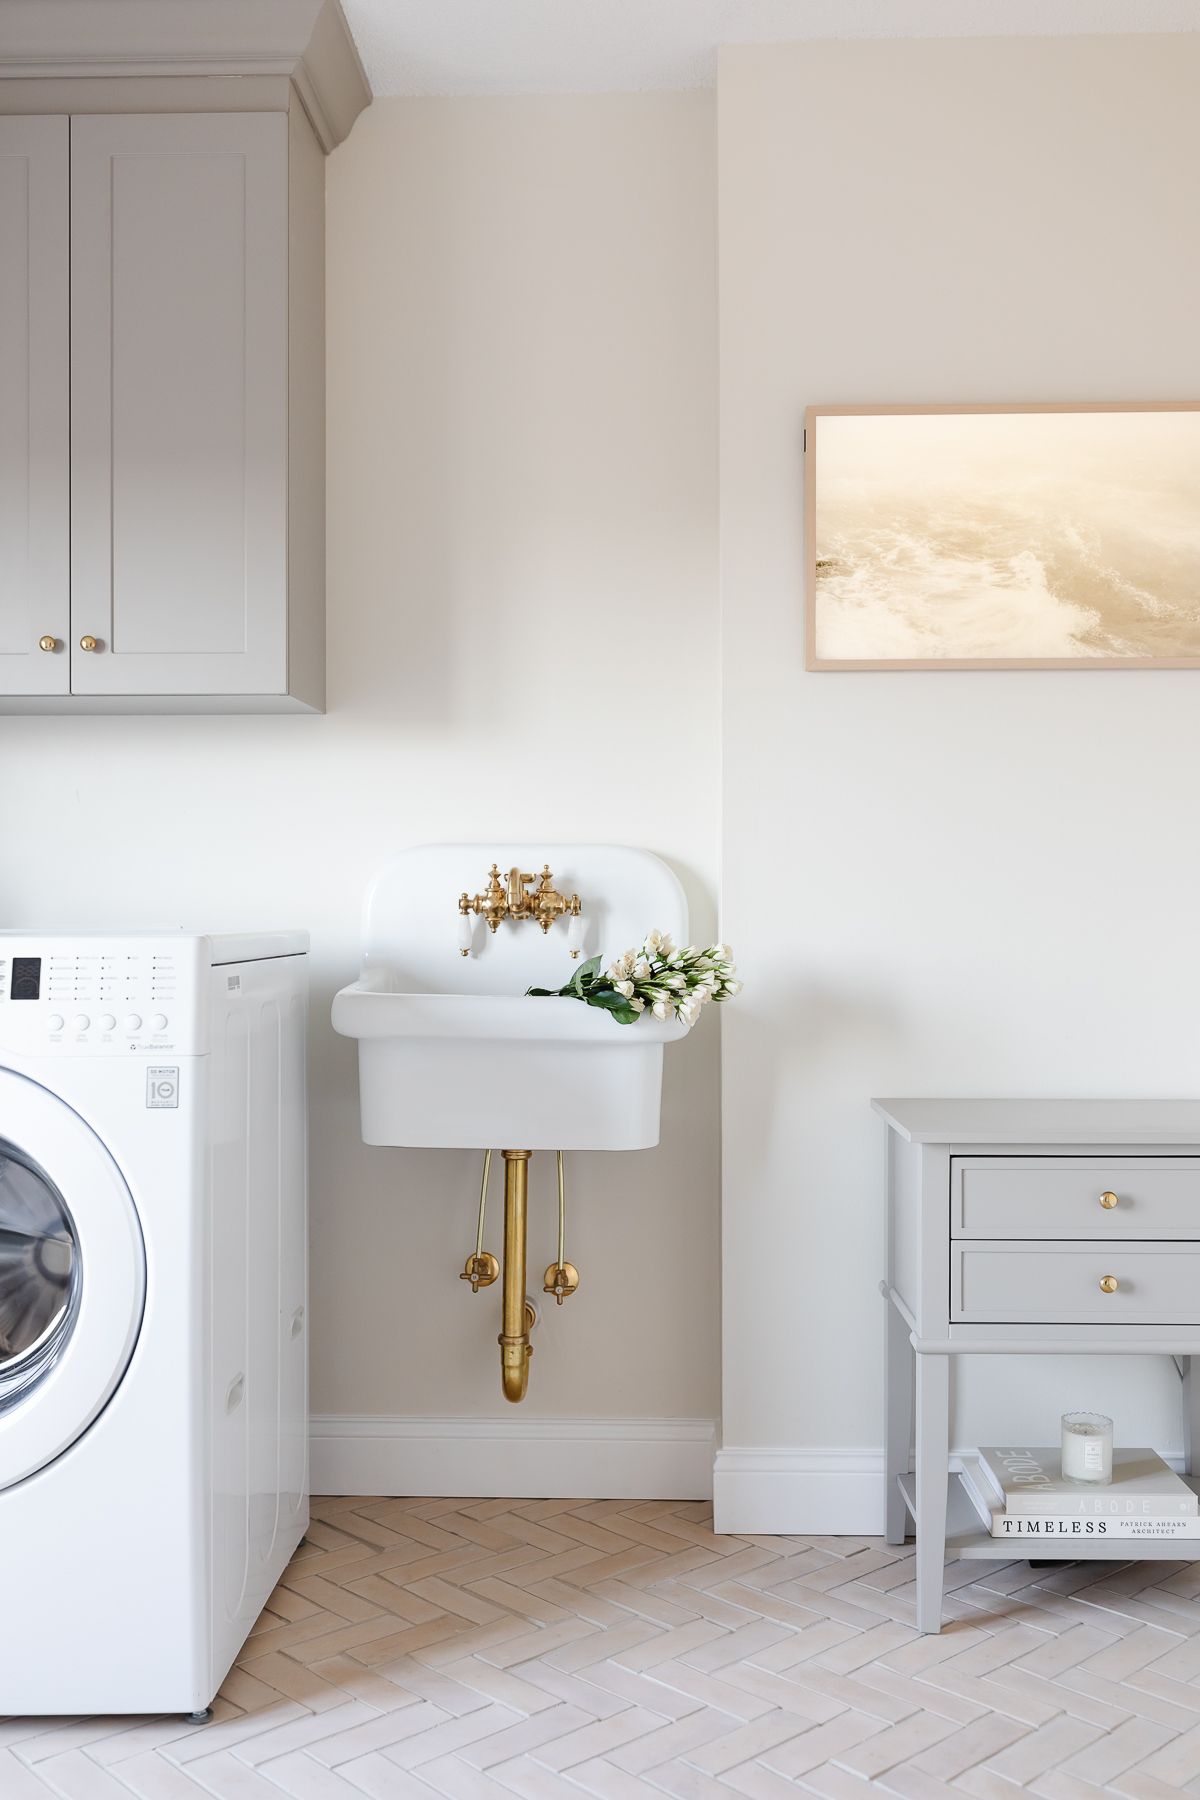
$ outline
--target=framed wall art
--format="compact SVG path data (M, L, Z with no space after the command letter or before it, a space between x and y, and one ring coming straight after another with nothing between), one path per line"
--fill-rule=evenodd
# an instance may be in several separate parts
M807 667L814 670L1200 668L1200 402L916 407L810 407L806 414Z

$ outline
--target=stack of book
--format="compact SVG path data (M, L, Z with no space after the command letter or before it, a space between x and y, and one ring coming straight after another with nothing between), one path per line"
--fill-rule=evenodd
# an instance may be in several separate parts
M984 1448L974 1457L963 1459L962 1482L993 1537L1035 1540L1141 1539L1200 1538L1200 1513L1195 1492L1152 1450L1143 1448L1114 1449L1112 1480L1109 1484L1080 1484L1063 1478L1058 1448Z

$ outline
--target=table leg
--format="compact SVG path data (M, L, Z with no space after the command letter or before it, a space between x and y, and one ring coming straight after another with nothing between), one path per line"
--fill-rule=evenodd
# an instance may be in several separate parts
M1183 1376L1182 1387L1184 1464L1186 1473L1193 1475L1200 1474L1200 1371L1197 1367L1197 1358L1193 1356L1182 1357Z
M919 1354L916 1358L916 1555L917 1629L923 1633L937 1633L941 1630L948 1482L949 1422L949 1356L942 1354Z
M903 1544L908 1530L908 1513L899 1486L899 1476L908 1472L912 1429L914 1389L914 1358L908 1326L896 1306L888 1300L885 1333L885 1468L886 1490L885 1541L894 1545Z

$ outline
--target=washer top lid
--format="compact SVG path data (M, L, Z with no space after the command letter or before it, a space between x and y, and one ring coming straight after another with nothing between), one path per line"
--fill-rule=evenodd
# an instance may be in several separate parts
M34 927L0 929L0 940L18 938L27 942L34 940L47 943L88 941L113 943L134 939L178 939L201 944L203 957L213 966L306 954L309 948L309 934L302 929L210 934L186 931L179 927L164 926L156 928L141 927L128 930L63 929L42 930Z
M309 948L309 933L302 930L279 930L268 932L222 934L209 937L210 959L213 966L287 956L306 954Z

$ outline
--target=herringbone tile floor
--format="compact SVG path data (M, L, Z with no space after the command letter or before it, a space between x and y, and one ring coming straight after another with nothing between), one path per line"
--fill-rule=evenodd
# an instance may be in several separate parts
M1081 1800L1105 1791L1137 1800L1200 1790L1200 1570L1186 1563L1080 1564L1033 1570L1027 1562L950 1564L946 1626L939 1638L914 1633L911 1552L851 1538L715 1537L703 1503L343 1499L316 1501L309 1541L299 1551L223 1688L212 1724L192 1729L176 1718L0 1721L0 1800L281 1800L428 1800L435 1794L458 1800L652 1800L657 1793L688 1800L776 1800L801 1790L838 1799L871 1789L919 1800L941 1795L1009 1800L1023 1787L1046 1800Z

